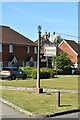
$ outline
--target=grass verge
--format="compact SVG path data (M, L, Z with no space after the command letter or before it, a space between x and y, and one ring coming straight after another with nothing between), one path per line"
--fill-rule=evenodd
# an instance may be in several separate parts
M58 78L48 79L43 79L39 80L41 81L41 88L45 88L58 89L78 89L78 76L74 75L76 76L59 76ZM21 87L31 88L35 88L37 86L36 83L37 85L37 80L35 79L28 79L24 80L11 80L13 81L9 80L4 81L4 80L0 82L0 84L2 84L4 86Z
M74 93L61 93L61 107L59 107L57 106L56 97L57 94L55 93L51 93L50 95L44 94L39 94L39 95L32 93L34 92L28 91L24 91L8 90L3 90L2 93L2 97L11 102L24 109L25 110L27 110L33 113L37 113L39 114L46 113L46 114L58 112L63 111L75 109L79 108L78 107L78 96L80 96L80 94Z

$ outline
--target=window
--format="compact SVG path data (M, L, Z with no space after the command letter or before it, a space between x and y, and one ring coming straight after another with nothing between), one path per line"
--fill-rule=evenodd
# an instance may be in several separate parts
M9 45L9 52L12 53L13 51L13 45Z
M2 44L0 44L0 51L2 54Z
M26 46L26 53L29 53L30 51L29 45L27 48Z
M0 62L0 69L4 68L3 67L3 62Z
M36 54L38 52L37 47L34 47L34 53Z

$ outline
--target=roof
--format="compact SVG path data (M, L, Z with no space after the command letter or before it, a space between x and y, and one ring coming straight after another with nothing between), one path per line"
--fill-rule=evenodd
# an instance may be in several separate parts
M33 46L37 46L35 42L31 41L30 39L24 36L11 28L7 26L1 26L0 24L0 43L14 44L21 45L26 45Z
M42 45L43 43L43 45L46 44L53 45L53 43L49 40L43 39ZM38 46L38 38L35 42Z
M71 48L78 54L80 53L80 45L76 42L73 40L68 40L64 39L59 45L60 46L65 40Z

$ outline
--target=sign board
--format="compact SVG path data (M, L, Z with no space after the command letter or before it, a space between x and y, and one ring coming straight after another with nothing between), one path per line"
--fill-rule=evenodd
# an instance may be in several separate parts
M56 56L56 47L54 46L45 46L44 49L44 56Z

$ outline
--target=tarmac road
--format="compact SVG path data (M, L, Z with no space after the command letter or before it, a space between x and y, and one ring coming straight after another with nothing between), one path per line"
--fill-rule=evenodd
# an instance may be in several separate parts
M12 108L5 104L0 102L0 118L27 118L28 117L24 115ZM2 119L0 119L0 120L1 120Z
M23 118L19 120L25 120L26 119L26 120L29 120L29 118L23 114L20 113L21 113L12 108L5 104L0 102L0 120L1 120L1 118L11 118L14 119L14 118ZM51 118L49 118L50 120L56 120L56 118L79 118L80 117L80 111L79 114L78 113L72 113L72 114L60 115L61 116L51 117ZM41 118L40 120L46 120L46 118ZM6 120L7 120L7 119ZM10 120L10 119L9 119ZM16 120L16 119L15 120ZM37 119L36 119L37 120ZM47 120L48 120L48 119ZM61 120L61 119L60 119ZM63 119L62 120L63 120ZM73 120L74 120L74 119Z
M75 112L77 113L73 113L62 115L54 117L52 118L78 118L80 120L80 112Z

